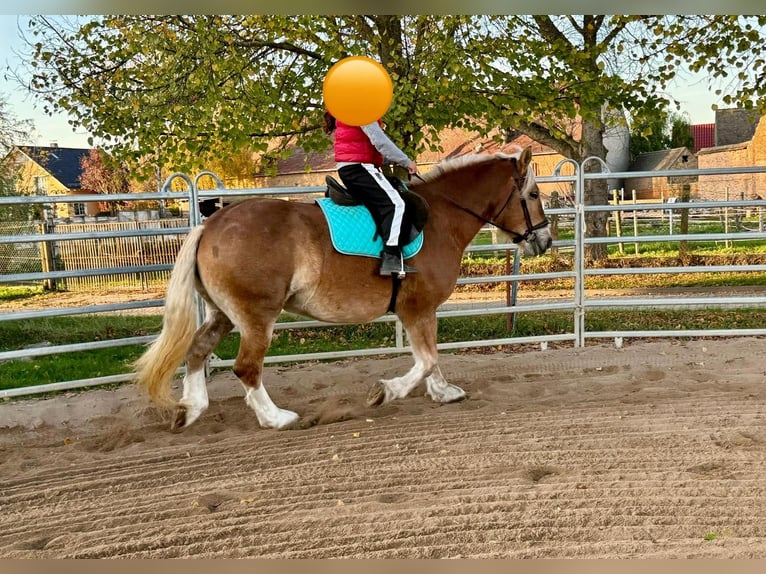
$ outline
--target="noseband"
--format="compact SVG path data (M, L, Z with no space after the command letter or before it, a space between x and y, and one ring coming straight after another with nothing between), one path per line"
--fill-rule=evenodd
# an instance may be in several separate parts
M513 196L514 190L512 190L503 205L495 215L489 218L479 214L459 204L450 198L446 198L457 207L479 219L496 227L507 233L513 237L512 242L518 244L536 235L536 230L543 228L549 225L549 221L545 218L540 222L533 225L526 200L523 196L520 201L526 225L526 230L522 233L509 229L497 223L497 220L509 205ZM517 191L522 194L526 180L526 176L520 176L518 173L513 176Z

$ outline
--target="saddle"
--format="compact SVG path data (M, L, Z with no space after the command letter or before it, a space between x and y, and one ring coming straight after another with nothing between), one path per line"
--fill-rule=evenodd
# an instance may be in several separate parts
M424 228L429 216L429 207L427 202L423 197L408 189L402 181L394 177L386 177L400 194L405 204L405 221L409 221L410 229L404 234L406 243L413 242ZM363 205L349 190L329 174L325 179L327 186L324 196L329 198L335 203L342 206L354 206Z

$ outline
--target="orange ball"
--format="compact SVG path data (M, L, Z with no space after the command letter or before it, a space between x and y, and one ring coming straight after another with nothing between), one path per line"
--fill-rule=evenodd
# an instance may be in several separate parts
M369 58L361 56L346 57L333 65L326 75L323 84L323 95L326 108L335 118L348 125L357 126L369 124L382 118L390 106L393 96L393 86L389 74L381 64Z

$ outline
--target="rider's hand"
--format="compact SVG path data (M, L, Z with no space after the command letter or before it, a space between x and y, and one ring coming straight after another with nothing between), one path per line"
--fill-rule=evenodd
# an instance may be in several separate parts
M415 175L418 173L418 169L415 161L411 161L407 167L408 173L411 175Z

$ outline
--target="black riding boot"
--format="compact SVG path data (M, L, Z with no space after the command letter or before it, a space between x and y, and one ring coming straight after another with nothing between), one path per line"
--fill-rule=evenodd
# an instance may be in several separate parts
M385 246L384 250L381 254L381 259L380 276L389 276L395 273L400 279L405 277L407 273L413 273L417 272L417 269L405 264L402 258L400 248Z

